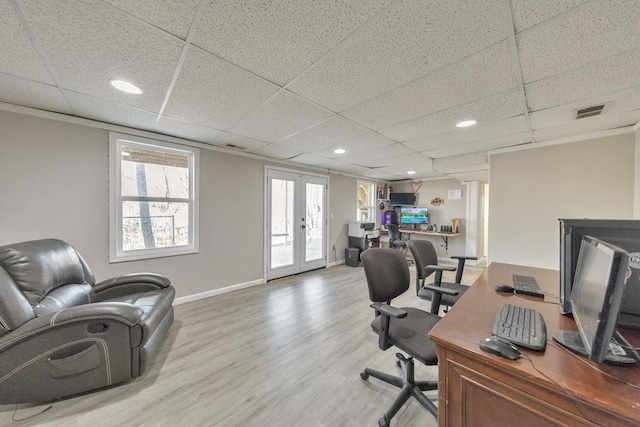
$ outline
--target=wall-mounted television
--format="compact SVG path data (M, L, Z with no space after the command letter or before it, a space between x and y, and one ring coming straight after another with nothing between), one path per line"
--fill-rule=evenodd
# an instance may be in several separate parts
M390 195L390 204L393 206L415 206L415 195L412 193L404 193L392 192Z
M400 214L400 224L428 224L428 209L424 207L402 207Z
M560 219L560 308L562 313L571 313L571 307L570 298L582 240L586 234L600 239L606 242L620 247L629 253L629 262L628 269L630 276L627 280L618 321L620 325L629 326L640 330L640 220L611 220L589 219Z

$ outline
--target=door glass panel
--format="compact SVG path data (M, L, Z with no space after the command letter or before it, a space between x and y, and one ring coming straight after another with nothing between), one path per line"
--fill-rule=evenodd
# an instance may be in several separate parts
M324 208L323 204L324 196L324 185L320 184L306 183L306 206L305 229L306 233L305 244L305 262L321 259L323 255L324 216Z
M273 178L271 184L271 269L294 264L294 259L294 181L277 179Z

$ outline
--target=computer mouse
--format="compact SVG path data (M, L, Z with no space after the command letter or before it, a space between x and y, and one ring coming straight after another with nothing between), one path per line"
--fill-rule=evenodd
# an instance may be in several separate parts
M515 288L509 285L505 284L498 284L500 285L496 285L495 290L496 292L513 293L515 290Z
M518 348L518 347L511 343L498 337L492 336L483 339L479 344L481 349L490 353L495 354L499 356L513 360L519 359L521 357L521 353Z

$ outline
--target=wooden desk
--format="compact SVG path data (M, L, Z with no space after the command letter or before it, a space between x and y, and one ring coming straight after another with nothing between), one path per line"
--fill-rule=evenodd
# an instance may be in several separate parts
M404 229L398 229L402 233L408 234L410 239L413 234L417 235L434 236L438 236L442 238L445 244L445 250L448 250L448 237L456 237L461 235L461 233L451 233L435 232L423 231Z
M483 426L512 425L516 426L587 425L618 426L640 425L640 367L619 367L603 364L596 364L559 347L551 341L552 332L562 329L577 329L572 318L560 315L557 305L543 302L537 298L495 293L494 286L501 283L511 284L514 273L534 276L544 291L557 295L559 276L557 271L497 263L493 263L429 334L436 344L439 361L439 426ZM503 302L533 308L543 315L547 328L548 343L544 353L520 348L531 358L537 369L525 358L513 361L481 351L478 343L485 337L490 336L496 310ZM640 336L637 332L622 331L633 346L640 346ZM639 388L623 383L613 378L618 378ZM555 298L547 297L548 302L556 302Z

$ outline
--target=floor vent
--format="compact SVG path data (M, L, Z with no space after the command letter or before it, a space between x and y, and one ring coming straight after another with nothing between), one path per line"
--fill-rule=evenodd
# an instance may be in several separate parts
M604 104L601 105L593 106L580 109L576 111L576 119L579 119L599 115L602 113L605 106Z

